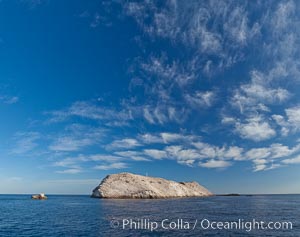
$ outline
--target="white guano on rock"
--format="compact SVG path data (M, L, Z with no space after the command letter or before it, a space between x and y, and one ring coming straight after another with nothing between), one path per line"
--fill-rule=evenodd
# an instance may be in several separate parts
M131 173L122 173L116 174L109 175L103 179L101 183L93 190L92 197L98 198L125 199L127 198L132 199L144 199L167 198L172 198L195 197L201 197L212 196L213 194L205 188L196 182L177 182L164 179L133 174Z

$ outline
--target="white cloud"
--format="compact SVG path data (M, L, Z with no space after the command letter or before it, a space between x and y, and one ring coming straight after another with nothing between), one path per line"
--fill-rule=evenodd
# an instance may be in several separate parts
M168 157L170 157L178 161L178 162L187 161L191 162L190 161L198 159L201 159L201 157L199 153L196 149L191 149L185 148L181 146L177 145L172 145L174 146L168 146L164 149L168 153Z
M300 128L300 106L295 106L297 107L292 107L285 110L287 117L288 118L287 121L289 124L291 126L297 130L299 130Z
M201 167L208 168L226 168L232 165L231 164L231 163L227 161L222 160L218 160L212 159L210 160L209 160L205 162L199 162L199 164L197 164Z
M144 152L146 155L151 157L155 159L160 159L165 158L167 157L167 153L166 152L162 150L152 149L145 149Z
M263 164L264 160L261 161L261 159L258 163L257 163L254 164L254 168L253 171L256 172L266 170L267 166L268 165L264 164L264 162ZM262 163L260 163L259 162L260 162L263 162Z
M268 162L264 160L255 160L254 163L254 167L253 171L256 172L261 171L265 171L274 169L278 168L282 166L281 164L272 164L274 163L268 164Z
M45 183L51 183L56 185L59 184L63 184L64 187L74 184L85 185L94 185L99 183L101 181L98 179L57 179L53 180L46 180Z
M206 143L201 142L197 142L192 144L198 149L200 154L201 154L201 157L206 158L212 158L216 157L218 152L219 152L220 149L219 148Z
M234 124L238 121L234 118L229 116L223 116L221 121L223 125L224 124Z
M257 142L269 139L275 136L276 135L276 131L271 127L269 123L260 116L256 116L247 119L246 123L243 123L237 122L235 126L236 126L236 131L241 137L245 139L249 139L254 141Z
M278 143L274 143L266 147L257 147L248 150L238 146L217 146L212 144L201 142L203 138L193 135L178 133L171 133L165 132L160 134L154 133L139 134L136 138L126 138L114 141L106 147L117 149L111 154L98 154L82 155L72 158L67 158L56 162L52 165L59 167L66 167L68 171L57 171L60 172L73 172L72 169L74 169L82 171L81 166L82 162L89 162L97 163L96 168L106 170L119 168L120 169L128 167L126 161L149 161L153 159L169 159L174 160L183 165L193 166L195 164L205 168L225 168L238 161L252 161L254 171L258 171L274 169L280 167L281 160L286 159L300 151L300 144L296 144L293 148ZM85 167L91 164L86 163Z
M147 107L143 109L144 113L144 116L147 121L151 124L155 124L155 121L152 115Z
M275 13L273 16L272 20L271 18L272 30L276 33L281 33L281 32L286 30L286 28L290 26L292 19L291 15L292 16L295 13L296 9L296 7L294 1L284 1L279 3Z
M108 126L109 125L119 124L117 123L111 124L112 120L116 122L123 122L120 124L124 125L124 122L132 119L132 115L130 110L116 110L93 103L84 101L78 101L73 103L70 107L64 110L53 111L51 112L46 112L52 116L49 120L49 122L60 122L73 117L79 117L87 119L96 120L106 121Z
M152 112L153 112L154 116L158 122L159 124L163 124L167 122L168 121L168 117L165 112L165 109L164 108L160 106L156 106Z
M192 167L194 165L195 161L196 160L190 159L192 160L188 160L184 159L186 160L180 160L176 161L180 164L185 165Z
M146 134L141 134L138 136L141 141L146 144L157 143L162 143L163 141L162 137L159 135L155 135L148 133L144 133Z
M298 132L300 129L300 118L299 120L300 114L300 106L294 106L296 107L292 107L285 109L285 116L280 115L276 114L272 115L273 120L281 127L281 133L283 136L287 136L289 133L294 132Z
M214 55L224 60L237 57L233 52L237 51L237 46L244 48L259 32L260 28L258 24L249 21L246 5L241 2L235 4L225 1L193 2L183 3L180 1L166 1L164 4L157 6L154 1L143 1L138 3L127 2L123 3L127 15L132 16L143 30L152 37L158 37L168 39L172 42L179 43L199 51L203 54ZM225 66L229 62L223 62Z
M270 170L273 169L278 168L282 166L280 162L276 161L277 160L281 160L282 164L293 160L294 159L286 159L289 157L294 154L299 152L300 148L300 145L298 144L291 148L288 147L281 144L275 143L276 144L271 144L269 147L255 148L248 150L245 154L245 158L248 159L252 160L252 161L254 165L254 171Z
M174 157L172 158L179 160L177 161L188 160L192 161L193 160L212 159L216 158L221 159L225 159L242 160L243 149L235 146L227 147L229 148L223 147L219 147L209 144L201 142L195 142L191 144L198 149L186 148L178 145L168 146L164 149L167 151L169 157Z
M289 134L290 130L289 125L285 118L281 115L272 115L272 119L280 126L281 126L281 135L283 136L287 136Z
M41 137L40 133L36 132L18 132L14 137L14 138L16 141L15 147L13 148L11 152L17 154L24 154L29 152L36 148L38 145L38 141Z
M229 1L209 1L205 4L201 2L191 2L183 4L179 1L168 1L158 5L152 0L132 3L122 2L125 14L134 18L141 29L154 40L162 38L172 43L170 47L193 53L185 55L184 59L167 53L153 53L147 58L140 57L137 59L141 72L139 85L145 85L145 100L159 97L160 103L159 107L154 103L144 108L143 115L150 124L166 124L175 119L171 119L167 108L188 107L183 113L187 116L194 115L194 111L200 114L195 108L200 105L210 106L213 102L211 94L199 93L198 80L202 76L218 70L223 71L240 61L247 60L247 49L253 49L255 54L265 62L264 67L257 68L253 66L249 77L250 81L244 82L233 92L230 102L235 108L239 108L242 115L239 119L232 117L233 121L223 121L223 123L235 123L235 130L241 137L256 141L261 141L274 137L277 133L269 120L252 121L254 114L264 117L266 113L271 113L274 106L285 103L292 95L286 88L285 78L292 75L294 79L299 67L295 56L298 52L297 41L300 31L296 28L299 17L295 14L297 5L292 1L255 4L238 3ZM287 127L283 127L280 132L286 136L289 131ZM255 10L257 17L252 17ZM245 115L247 120L241 117ZM266 133L262 133L265 128Z
M237 42L237 43L244 44L246 43L249 36L248 22L246 10L241 7L236 7L238 8L234 8L230 15L228 22L225 23L224 27L225 29L228 33L231 39Z
M122 157L130 160L139 161L149 161L149 159L145 157L144 153L139 151L134 151L130 150L126 151L119 151L114 153Z
M262 73L258 71L251 71L251 82L241 85L239 89L235 91L231 99L231 103L234 107L239 108L240 112L243 113L246 111L258 111L256 110L265 111L270 110L264 105L267 104L281 103L289 99L291 95L287 90L279 87L273 89L268 80L267 76Z
M246 157L250 159L253 159L254 161L261 160L261 159L269 157L271 154L271 150L268 148L252 148L254 149L250 149L247 153L246 151Z
M296 157L288 159L283 160L282 163L287 164L300 164L300 156L296 156Z
M288 147L281 144L275 143L270 146L270 149L272 154L271 158L281 158L289 156L300 150L300 146L299 144L291 148Z
M188 135L181 133L161 132L162 133L155 134L147 133L143 134L139 134L138 137L139 140L146 145L149 144L159 144L163 143L167 144L179 142L179 141L183 143L190 143L194 141L196 141L200 139L200 137L195 135Z
M210 107L217 98L214 92L209 87L207 91L199 91L198 86L203 75L211 76L228 68L244 59L244 49L252 44L252 39L261 32L259 23L249 20L247 5L240 2L233 4L226 1L215 2L210 0L207 4L200 2L189 2L184 4L180 1L167 1L162 4L157 5L154 0L138 2L122 2L122 6L126 15L133 17L144 32L155 39L163 38L171 42L170 46L178 50L178 46L184 52L191 52L182 57L171 55L166 53L152 54L147 58L139 57L135 61L139 68L132 70L135 74L133 80L137 81L136 71L139 72L138 86L144 88L144 100L151 101L143 110L143 117L151 124L165 124L171 121L180 123L194 112L199 113L199 107ZM176 112L176 108L186 108L182 110ZM152 101L159 100L159 106ZM169 107L173 108L171 114Z
M60 171L56 171L56 173L63 174L77 174L82 172L82 170L81 169L71 168L72 169L68 169Z
M113 141L112 143L106 146L109 149L121 149L126 148L124 149L134 148L142 145L138 140L131 138L123 138L125 139L117 140Z
M243 149L239 147L235 146L225 147L217 147L217 146L206 143L200 142L195 142L191 144L196 147L198 150L199 157L204 158L211 158L228 159L241 160L242 158Z
M78 159L84 161L102 161L111 163L116 162L117 162L123 159L123 157L117 155L103 154L99 153L101 154L92 154L85 156L79 156Z
M70 167L74 168L79 166L76 165L77 161L75 158L65 158L65 159L57 161L53 163L53 166L62 167Z
M185 119L185 109L180 109L175 107L171 105L167 105L163 103L159 105L146 105L143 109L143 110L142 114L146 121L151 124L160 124L162 125L171 122L182 123Z
M86 147L94 145L98 143L101 137L102 138L106 132L103 128L93 127L85 125L76 124L72 124L68 126L67 126L64 131L57 135L51 135L51 139L53 140L52 144L49 145L49 150L54 151L64 151L69 152L74 151L78 151Z
M1 96L0 94L0 102L4 103L5 104L14 104L18 102L19 101L19 97L15 96L9 96L5 95Z
M194 149L183 149L179 151L178 151L176 159L180 161L185 160L193 160L200 159L202 158L198 151Z
M281 134L286 136L292 131L298 131L300 127L300 106L287 108L284 115L274 114L268 121L269 115L273 114L273 108L289 101L293 94L286 89L292 87L289 83L299 74L298 45L299 31L296 27L300 24L295 2L290 0L280 2L255 4L255 7L245 2L219 1L210 0L206 2L196 1L185 2L174 0L160 3L150 0L138 2L121 1L123 9L127 15L132 16L143 31L142 35L134 39L150 36L149 44L163 41L170 47L162 53L154 49L152 55L136 57L134 66L128 70L135 73L129 90L134 90L135 86L144 89L143 93L133 93L113 108L101 105L102 99L96 102L78 101L63 110L50 112L52 122L67 122L75 120L97 124L95 128L88 127L82 128L76 127L50 136L51 144L46 146L53 152L80 152L84 154L74 158L68 158L55 162L53 166L69 168L58 173L74 173L82 171L80 167L82 162L96 163L96 169L127 168L126 161L146 161L150 159L172 159L181 164L192 165L200 161L199 166L209 168L224 168L237 161L251 160L255 171L272 169L278 167L281 160L286 159L281 163L297 162L297 158L289 158L299 152L299 146L290 147L277 143L264 147L255 147L251 149L242 149L243 144L249 143L234 138L230 144L240 143L241 147L227 144L206 144L198 135L187 135L191 130L196 134L203 126L202 122L197 126L189 130L189 125L177 127L178 131L167 130L163 132L162 128L173 128L170 123L183 123L190 115L193 119L204 116L199 108L217 105L213 109L219 109L219 101L224 100L240 110L240 115L226 110L226 115L222 116L222 123L231 125L236 134L243 138L258 142L267 140L280 133L275 129L281 128ZM249 66L252 70L248 75L243 75L243 66L236 80L244 80L235 88L230 87L236 78L231 78L227 86L222 77L207 81L220 72L225 75L227 69L248 58L250 50L259 60L259 70L254 64ZM109 139L102 139L103 133L98 127L108 126L119 127L132 125L144 132L148 129L157 133L133 134L131 139L127 134L135 132L130 127L123 133L127 136L122 136L123 129L119 130L120 134L117 140L108 141L117 134L108 134ZM40 134L32 134L19 140L15 150L19 154L33 150L39 143ZM110 150L112 154L86 154L84 149L93 145ZM102 23L102 14L95 12L91 26L95 27ZM0 101L7 103L16 103L19 97L0 97ZM135 123L143 119L143 126ZM229 90L230 98L222 98L227 96ZM206 117L208 123L213 119ZM264 35L259 37L261 31Z
M82 160L91 161L98 161L96 162L100 161L111 162L115 162L119 161L123 159L122 157L113 155L97 154L92 154L94 155L90 155L83 158Z
M214 92L210 91L200 92L201 91L196 91L193 95L187 94L185 96L186 101L193 107L208 107L212 106L213 103L216 97Z
M123 169L128 168L127 164L122 162L116 162L118 163L114 163L105 165L98 165L94 167L94 169L101 170L106 170L119 169Z
M265 101L269 103L273 103L277 101L280 102L281 102L287 99L290 95L288 91L284 89L280 88L276 89L269 88L260 84L253 83L251 84L244 85L240 88L245 92L246 95L252 99L254 99L255 97L256 100Z
M168 91L166 85L172 85L172 83L176 83L180 86L184 85L188 83L192 80L194 79L195 75L194 76L192 69L188 72L183 66L184 62L180 63L176 61L172 61L171 63L167 63L168 59L165 55L160 56L162 57L150 57L149 61L147 63L143 63L141 64L141 68L146 72L157 77L157 79L161 79L156 81L158 82L156 89L162 88L166 89L165 93L167 93L165 97L164 95L166 94L161 94L161 99L167 99L169 95L168 95Z
M53 151L77 151L84 147L92 145L96 141L86 138L78 139L71 137L59 137L53 144L49 146L49 149Z
M236 160L240 160L242 159L242 155L244 151L244 149L236 146L230 146L224 153L223 157L226 158L228 158Z
M275 9L267 14L265 18L269 20L266 25L268 33L271 38L266 42L264 49L265 56L267 57L273 65L270 66L269 73L270 80L280 80L284 82L287 80L299 80L299 72L300 74L298 57L299 53L298 40L300 33L298 25L299 23L298 6L296 3L292 0L288 1L281 1L276 5Z
M181 134L173 133L169 133L165 132L160 134L162 138L162 140L166 143L170 143L175 142L181 140L182 140L183 136Z
M300 151L300 144L295 145L294 147L290 148L289 147L278 143L274 143L267 147L257 148L253 148L249 150L245 153L245 158L250 159L254 159L252 160L259 159L266 159L264 158L273 159L278 159L288 157Z
M131 151L122 151L113 153L116 155L102 154L79 155L74 157L70 157L58 160L53 163L52 166L57 167L63 167L67 169L61 170L56 171L56 173L75 174L83 172L82 165L84 164L85 169L102 169L102 170L127 168L126 161L149 161L149 159L145 158L143 152ZM93 167L90 166L93 165ZM96 162L96 167L95 165Z

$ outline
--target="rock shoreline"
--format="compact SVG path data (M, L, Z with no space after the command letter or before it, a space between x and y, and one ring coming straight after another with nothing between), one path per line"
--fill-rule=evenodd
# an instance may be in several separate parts
M124 199L156 199L173 198L196 197L201 197L212 196L213 194L208 190L196 182L177 182L160 178L151 177L133 174L131 173L121 173L109 175L103 179L101 183L94 189L91 197L96 198Z

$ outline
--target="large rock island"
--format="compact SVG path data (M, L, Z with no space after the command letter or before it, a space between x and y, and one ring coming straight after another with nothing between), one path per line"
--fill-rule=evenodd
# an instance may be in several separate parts
M212 193L202 186L195 182L177 182L164 179L133 174L131 173L121 173L119 174L115 174L109 175L103 179L101 183L93 190L92 197L99 198L110 198L114 199L121 198L132 198L143 199L162 198L197 197L202 197L214 195Z

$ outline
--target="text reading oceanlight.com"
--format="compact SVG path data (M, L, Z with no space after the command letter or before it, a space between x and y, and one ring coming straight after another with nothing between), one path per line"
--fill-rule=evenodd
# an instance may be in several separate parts
M127 219L117 220L113 219L115 220L111 220L110 224L112 228L118 228L132 230L148 230L153 231L161 229L168 230L193 230L197 229L208 230L243 230L249 232L253 230L278 230L282 229L287 230L292 230L293 226L292 222L286 221L282 222L276 221L260 221L253 219L250 221L246 221L242 219L239 219L235 221L216 221L205 219L198 220L198 219L190 221L182 219L170 220L172 219L164 219L160 221L152 221L149 219Z

